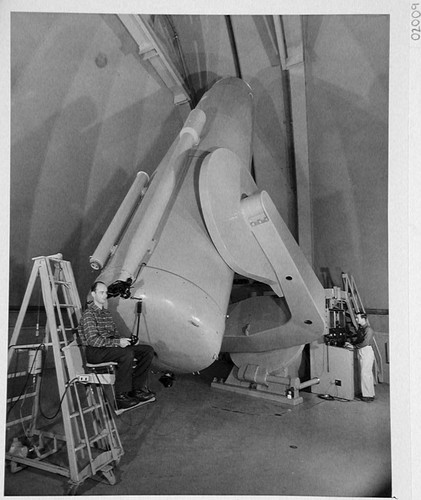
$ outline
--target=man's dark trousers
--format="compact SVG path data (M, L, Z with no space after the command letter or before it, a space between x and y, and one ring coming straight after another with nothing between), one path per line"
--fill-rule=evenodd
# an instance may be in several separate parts
M148 345L139 344L134 346L120 347L98 347L86 346L86 359L88 363L95 364L109 362L117 362L118 364L116 371L115 390L116 394L126 393L132 390L142 389L148 385L148 381L149 369L153 359L154 351L152 347ZM134 359L137 359L136 364L133 370Z

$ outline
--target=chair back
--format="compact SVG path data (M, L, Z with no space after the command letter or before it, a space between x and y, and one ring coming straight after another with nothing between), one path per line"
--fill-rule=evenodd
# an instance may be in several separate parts
M69 379L70 380L77 378L81 375L86 375L85 367L85 363L82 348L75 339L66 346L62 348L65 358L68 371Z

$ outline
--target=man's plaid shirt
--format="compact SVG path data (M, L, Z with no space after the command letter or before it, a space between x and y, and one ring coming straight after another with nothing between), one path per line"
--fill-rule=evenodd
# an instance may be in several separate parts
M100 308L93 303L88 307L83 314L78 327L79 335L83 345L87 345L95 347L120 347L120 336L117 331L111 313L106 309Z

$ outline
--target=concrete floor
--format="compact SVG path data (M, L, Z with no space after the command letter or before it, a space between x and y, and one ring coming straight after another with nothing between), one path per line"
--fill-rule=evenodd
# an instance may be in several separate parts
M362 497L391 497L391 468L389 386L383 383L376 387L377 396L375 401L369 404L356 400L350 402L324 400L309 392L301 391L305 402L294 407L212 388L210 384L214 376L225 377L230 369L227 361L217 363L200 374L178 376L172 387L165 388L158 380L159 374L153 374L151 385L157 393L157 401L118 416L117 423L124 450L119 466L115 468L117 482L114 486L103 480L87 479L77 490L78 495L248 495ZM64 495L68 492L67 478L30 467L13 474L6 464L4 480L4 496L33 496Z

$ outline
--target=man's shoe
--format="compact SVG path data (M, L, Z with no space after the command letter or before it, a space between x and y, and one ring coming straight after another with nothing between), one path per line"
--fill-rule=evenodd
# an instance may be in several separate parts
M374 397L364 397L364 396L360 398L362 400L360 401L368 402L372 402L374 401Z
M147 387L144 387L140 390L143 392L147 394L150 394L154 396L155 398L156 394L156 393L152 391Z
M130 397L129 393L122 393L116 396L116 402L117 410L122 410L131 408L137 405L139 402L136 398Z
M130 392L129 391L129 396L136 399L138 403L144 403L151 402L155 401L155 394L151 392L148 393L142 390L137 389Z

